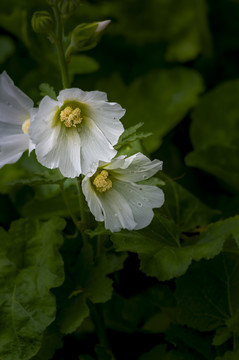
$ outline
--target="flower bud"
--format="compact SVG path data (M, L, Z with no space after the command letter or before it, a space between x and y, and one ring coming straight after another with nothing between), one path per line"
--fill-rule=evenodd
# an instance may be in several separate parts
M76 10L78 5L79 5L80 0L61 0L60 3L60 8L61 14L65 17L72 15Z
M73 31L71 37L71 47L77 50L84 51L90 50L96 46L100 38L102 32L110 22L110 20L100 22L96 22L88 24L86 23L78 25Z
M31 21L33 30L37 33L41 34L45 33L49 33L52 30L53 20L50 14L46 11L38 11L33 14L32 19Z

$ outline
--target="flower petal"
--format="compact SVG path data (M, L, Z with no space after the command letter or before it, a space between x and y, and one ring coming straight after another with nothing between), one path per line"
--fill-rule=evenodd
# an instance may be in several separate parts
M124 132L124 128L122 124L119 120L125 114L125 110L120 105L116 103L98 102L89 107L89 116L101 130L112 145L116 144L120 136Z
M85 177L82 182L82 190L85 197L88 203L90 209L92 213L97 221L104 221L104 216L101 203L99 199L96 194L96 193L92 187L90 180L88 177Z
M23 133L21 134L16 134L7 136L0 139L0 167L5 166L3 165L8 164L16 162L21 156L24 151L28 149L29 141L29 136Z
M99 161L103 161L107 162L111 160L115 155L116 151L101 131L96 125L90 118L85 118L83 122L79 132L82 143L82 173L86 174L94 169L98 166Z
M33 101L17 87L16 87L11 79L7 74L5 71L0 75L0 102L1 106L3 104L13 111L18 113L18 116L14 119L9 119L9 121L14 121L19 118L21 119L22 117L25 119L30 116L29 115L29 111L33 106Z
M77 88L73 88L69 89L65 89L61 91L60 92L58 97L57 98L62 105L66 100L81 102L84 103L90 103L98 101L107 101L107 97L106 93L98 91L92 91L88 92Z
M136 223L134 229L137 230L145 227L149 225L153 218L154 214L151 208L158 208L162 206L164 202L164 195L163 191L155 186L142 185L138 185L133 183L118 181L114 181L114 189L123 195L124 199L128 203L132 210L134 219Z
M119 180L131 182L136 182L148 179L160 170L162 170L162 162L156 159L152 161L144 155L140 153L138 153L117 162L117 158L113 160L110 164L108 164L104 167L105 169L114 170L114 177Z
M133 230L137 224L135 223L132 210L128 203L125 199L123 195L115 189L113 188L108 191L102 194L99 193L98 197L102 205L102 210L104 214L105 228L115 232L119 231L123 229Z

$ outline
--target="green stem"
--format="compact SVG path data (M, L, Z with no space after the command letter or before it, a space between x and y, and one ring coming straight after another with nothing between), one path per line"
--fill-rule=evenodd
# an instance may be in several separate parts
M87 243L88 239L86 232L85 234L85 229L86 229L88 224L86 211L84 210L88 207L87 206L82 190L81 185L81 179L80 177L76 179L76 185L78 193L79 206L81 222L81 232L84 243Z
M58 54L58 57L61 74L62 80L63 88L68 88L70 84L69 85L69 80L68 69L66 60L64 52L63 41L63 30L62 21L57 4L53 7L54 16L55 14L56 24L56 33L55 42Z
M88 304L90 311L91 318L95 326L96 331L98 338L99 344L108 349L110 349L109 343L106 331L104 324L104 321L102 313L99 304L94 304L90 301L88 299Z

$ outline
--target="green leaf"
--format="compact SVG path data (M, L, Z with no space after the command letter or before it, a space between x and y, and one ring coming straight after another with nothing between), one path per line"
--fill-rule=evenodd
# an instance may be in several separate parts
M225 185L238 193L239 189L238 180L238 164L237 160L239 153L239 147L238 142L239 138L238 131L239 130L238 119L239 106L238 101L237 94L239 90L239 80L234 80L221 84L204 96L192 114L192 122L190 132L193 145L195 150L187 156L185 160L187 165L197 167L219 178Z
M208 333L205 338L205 334L187 327L176 324L172 324L166 333L166 340L173 344L177 348L184 349L188 349L191 353L193 350L195 358L197 358L196 354L201 356L198 358L201 360L203 355L203 359L211 360L215 358L215 349L211 346L212 340L212 335ZM177 312L177 307L176 310Z
M0 298L1 316L0 343L0 356L7 360L27 360L33 357L40 349L43 333L47 326L55 320L56 305L54 296L50 292L51 288L60 286L64 279L64 272L62 259L58 249L62 245L63 239L60 233L63 229L66 223L61 219L55 218L47 222L42 222L23 219L13 222L9 232L6 232L0 228L0 240L1 244L0 251L0 260L1 274L0 283L1 293Z
M115 145L115 149L119 151L117 152L124 154L124 150L127 150L127 147L131 147L133 142L138 141L136 140L141 140L152 135L152 133L142 133L144 132L138 133L137 130L144 125L142 122L141 122L125 130L121 136L120 137L117 144Z
M219 231L219 236L214 238L209 236L204 238L204 232L198 237L199 233L210 220L214 218L215 212L208 208L195 197L187 191L169 179L163 177L167 185L164 187L166 200L164 205L160 210L156 210L154 218L151 224L146 228L139 231L122 231L111 236L116 251L129 251L137 253L141 261L141 270L150 276L155 276L160 280L168 280L174 277L182 275L187 269L193 260L199 260L205 257L214 257L219 253L223 245L225 233L220 235L221 227ZM232 224L232 228L237 226L237 218Z
M99 68L99 64L96 60L89 56L85 55L73 55L72 54L71 59L69 66L69 72L72 77L72 78L77 74L88 74L97 71Z
M39 85L39 88L41 92L40 93L41 96L43 97L47 95L51 98L55 100L57 100L57 98L54 88L47 83L43 83Z
M153 360L157 359L170 360L192 360L191 354L185 351L182 352L177 350L167 350L167 346L165 345L160 345L155 347L150 351L140 356L138 360Z
M228 190L236 193L237 195L239 192L239 165L237 160L239 153L239 147L231 147L223 145L210 145L205 148L196 150L188 154L185 159L186 165L196 167L209 173L217 177Z
M140 332L155 333L164 332L169 326L176 319L175 302L172 292L167 285L161 284L160 285L152 287L129 298L125 298L114 292L112 299L104 306L105 323L107 327L116 331L130 333Z
M0 15L0 19L1 27L2 27L22 40L24 44L28 47L29 45L29 36L27 28L28 26L27 15L27 11L16 6L10 14L6 14L2 13Z
M239 350L235 350L233 351L229 351L225 352L225 353L222 357L220 356L221 357L216 357L216 359L214 360L238 360L239 354Z
M238 288L239 280L239 256L238 245L229 241L225 246L223 252L214 259L209 261L203 261L191 267L187 273L176 281L177 286L176 295L179 313L178 318L180 323L201 331L209 331L219 329L226 327L231 331L231 337L234 331L230 324L236 320L238 326L239 292ZM234 236L238 244L239 231L235 229Z
M238 118L239 108L238 97L237 95L239 91L239 80L234 80L221 84L202 97L200 102L193 112L192 115L192 121L190 131L191 140L195 149L205 149L210 146L217 145L228 147L237 145L239 137L239 129Z
M89 316L89 310L87 302L89 300L93 303L103 303L107 301L111 298L113 289L112 285L113 281L106 275L108 275L122 268L127 255L123 253L119 255L112 253L102 252L98 257L94 255L93 247L88 243L86 243L78 255L76 264L70 277L74 279L71 283L66 283L62 290L64 293L64 303L58 319L62 333L70 333L76 330L82 323L85 318Z
M203 90L203 84L201 76L196 71L186 68L181 67L168 70L153 71L146 75L136 79L127 87L117 75L108 80L103 81L98 84L98 88L103 90L110 94L112 99L118 102L127 109L126 114L123 119L125 127L135 126L140 121L144 121L144 131L150 132L154 129L153 133L149 141L144 141L144 145L149 152L155 151L161 143L163 137L182 120L191 108L196 105L199 95Z
M31 359L34 360L48 360L52 359L53 355L54 355L55 351L63 346L62 336L63 338L63 336L55 325L55 323L52 323L46 330L43 335L43 337L40 350L39 351L36 356Z

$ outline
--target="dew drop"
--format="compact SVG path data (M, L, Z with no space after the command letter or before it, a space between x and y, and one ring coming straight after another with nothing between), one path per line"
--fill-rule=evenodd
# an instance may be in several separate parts
M143 179L147 179L147 175L143 175Z
M137 202L137 205L140 207L142 207L142 203L141 202Z

